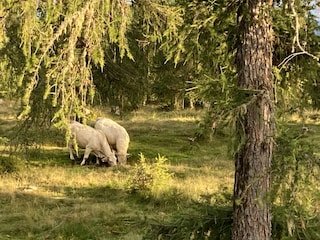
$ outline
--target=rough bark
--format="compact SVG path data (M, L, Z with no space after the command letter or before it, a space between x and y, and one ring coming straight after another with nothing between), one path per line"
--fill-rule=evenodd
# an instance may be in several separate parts
M271 213L266 199L270 183L270 172L273 142L273 110L274 112L273 99L272 60L272 37L271 20L269 12L271 6L270 1L260 0L252 0L243 2L238 14L242 32L237 50L238 85L240 89L246 89L250 96L250 101L244 106L244 110L238 120L238 126L237 131L239 134L240 148L235 157L234 211L233 214L233 227L232 234L234 240L262 240L271 238Z

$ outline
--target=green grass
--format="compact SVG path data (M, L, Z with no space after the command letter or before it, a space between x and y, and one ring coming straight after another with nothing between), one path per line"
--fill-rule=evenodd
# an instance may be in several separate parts
M131 140L129 150L130 156L128 165L124 167L120 166L110 168L91 165L83 167L71 164L69 159L62 132L52 129L48 132L30 131L27 136L19 136L26 140L20 144L19 153L10 156L8 149L2 146L2 154L1 158L3 162L12 162L13 166L6 166L13 171L4 171L0 176L0 239L134 239L143 239L151 226L160 221L170 221L183 214L195 214L195 202L202 203L205 208L204 200L209 198L212 203L216 201L214 194L222 190L231 193L233 181L233 160L225 153L228 148L224 139L217 139L210 142L196 143L189 140L195 133L201 112L184 111L178 112L158 112L154 109L149 109L137 112L118 120L128 130ZM142 191L131 191L129 184L134 176L134 172L140 161L140 152L144 155L149 165L155 164L157 155L164 156L167 160L164 166L172 178L163 180L161 186L146 193ZM8 129L3 129L3 137Z
M229 136L219 134L210 140L197 142L190 141L194 136L203 111L160 112L149 107L121 118L113 117L127 129L131 139L129 150L130 156L127 166L106 167L71 165L65 144L63 132L53 129L44 131L33 130L26 136L18 136L23 140L16 154L10 155L9 149L1 145L0 166L0 239L133 239L155 239L162 234L164 240L169 234L172 239L188 239L194 228L203 240L208 233L208 228L220 233L222 238L227 240L230 232L234 165L232 154L232 142ZM138 177L137 170L141 169L141 152L146 159L148 166L151 166L153 175L159 185L149 188L146 182L147 190L132 191L129 184ZM2 107L0 114L0 122L8 121L6 126L0 125L0 137L5 137L14 121L12 109ZM320 142L320 127L315 121L306 125L311 129L307 136L311 142ZM299 135L302 124L283 124L283 128ZM158 155L167 159L160 167L156 167ZM167 172L171 177L165 178ZM142 174L148 177L148 172ZM95 120L90 119L89 124ZM186 234L181 236L181 231Z

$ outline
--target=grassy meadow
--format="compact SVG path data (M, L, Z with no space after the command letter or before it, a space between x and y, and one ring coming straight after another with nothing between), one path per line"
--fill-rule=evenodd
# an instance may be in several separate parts
M217 230L226 240L230 230L234 163L232 157L232 142L229 136L222 131L210 140L198 142L192 140L204 112L196 111L162 112L150 107L135 112L122 118L110 116L126 128L131 138L129 149L130 157L126 166L107 167L90 164L83 166L70 163L63 132L53 128L45 131L32 130L27 136L19 136L26 139L19 147L18 152L13 155L5 144L7 135L12 134L11 127L15 125L14 103L0 105L0 141L1 145L0 166L0 239L131 239L169 239L160 234L153 235L152 228L164 232L175 227L184 226L187 236L174 237L174 230L170 239L195 239L195 235L199 235L201 239L209 239L211 231L192 232L192 229L199 229L207 224L217 226ZM313 121L311 138L315 141L320 140L319 126ZM97 115L108 116L108 111L98 109L88 124L92 124ZM296 123L291 126L298 131L302 125Z
M118 166L110 168L89 164L83 167L79 165L72 165L69 159L63 132L54 129L43 131L34 130L26 136L22 136L26 141L19 146L19 152L12 155L4 143L5 136L11 133L10 129L16 122L13 112L14 104L1 105L0 114L0 133L2 138L1 155L2 172L0 176L0 239L149 239L146 235L150 227L164 221L175 223L176 217L183 215L195 217L203 215L197 210L206 211L206 206L224 200L219 205L231 206L230 198L233 182L233 161L229 154L228 140L219 136L211 141L199 143L190 140L196 131L202 112L160 112L153 108L137 111L121 119L112 117L127 129L131 139L129 150L130 156L127 166ZM99 110L98 115L108 116L107 112ZM146 171L141 165L141 157L145 160Z

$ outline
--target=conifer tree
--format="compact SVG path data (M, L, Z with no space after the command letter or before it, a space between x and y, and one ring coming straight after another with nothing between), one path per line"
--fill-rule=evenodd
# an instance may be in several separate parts
M242 30L239 41L237 56L238 84L239 88L247 91L251 98L249 102L243 106L243 112L238 117L237 130L239 134L239 140L241 144L235 158L234 208L233 219L233 239L240 240L270 239L271 235L271 215L270 208L267 203L267 194L270 188L271 174L270 176L274 131L274 115L273 92L272 63L272 43L271 16L270 11L272 6L269 2L262 0L253 0L240 5L240 9L238 14L239 24Z

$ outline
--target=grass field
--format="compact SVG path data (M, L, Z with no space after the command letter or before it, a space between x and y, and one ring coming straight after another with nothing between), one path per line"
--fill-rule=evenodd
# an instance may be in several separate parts
M117 119L127 130L131 138L129 163L126 167L120 166L111 168L89 165L82 167L70 163L65 145L63 133L53 129L47 132L35 132L26 136L26 143L22 145L19 154L9 155L8 149L2 146L1 162L11 171L0 174L0 239L142 239L151 226L161 221L174 221L176 216L186 215L195 216L199 215L195 206L214 204L218 201L225 198L225 205L231 206L228 199L220 194L231 195L233 180L233 162L230 156L227 139L219 137L205 143L193 142L189 140L195 133L202 112L157 112L154 108L133 113L124 120ZM0 111L0 136L4 137L15 121L6 105ZM141 153L146 160L154 179L145 183L139 180ZM136 180L140 185L137 191L133 191L132 184ZM167 159L158 166L156 158ZM141 173L148 177L150 173ZM35 144L40 141L41 145ZM151 188L148 184L153 184Z
M69 159L63 133L55 129L45 132L34 131L25 136L26 142L21 145L17 154L12 155L4 145L5 136L16 121L14 117L14 104L0 105L0 136L2 140L0 162L2 169L0 176L0 239L131 239L168 239L158 234L157 238L149 234L151 229L163 222L169 227L183 225L188 236L180 239L194 239L192 231L206 224L217 225L220 232L226 231L226 236L230 230L230 213L232 206L233 171L232 142L229 136L220 133L211 140L199 142L190 141L197 129L198 123L203 113L200 111L160 112L150 107L133 113L121 119L114 118L127 129L131 139L129 150L130 155L128 166L118 166L110 168L92 165L72 165ZM319 125L310 122L311 141L319 141ZM299 133L301 126L295 123L287 127ZM211 233L205 231L200 239L207 239ZM108 116L100 110L100 115ZM144 158L146 163L141 162Z

